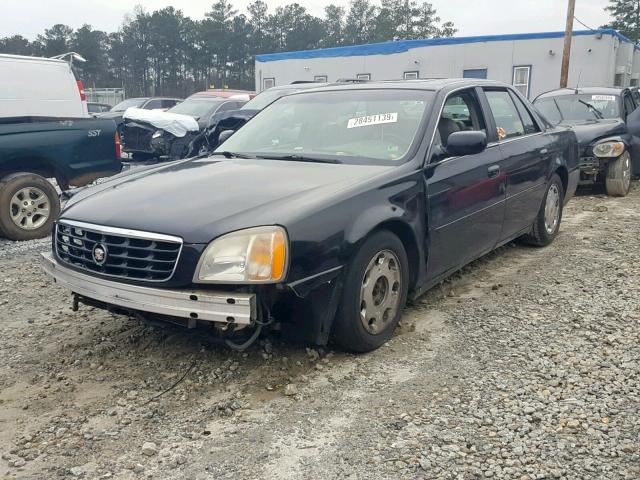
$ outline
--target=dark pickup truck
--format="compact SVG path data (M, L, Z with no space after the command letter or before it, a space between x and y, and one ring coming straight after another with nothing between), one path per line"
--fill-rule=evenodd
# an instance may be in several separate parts
M72 186L84 186L99 178L113 175L121 170L119 141L114 120L105 119L70 119L43 117L0 118L0 235L13 240L25 240L43 237L49 233L53 222L60 212L60 202L58 192L49 179L55 179L60 189L65 190Z

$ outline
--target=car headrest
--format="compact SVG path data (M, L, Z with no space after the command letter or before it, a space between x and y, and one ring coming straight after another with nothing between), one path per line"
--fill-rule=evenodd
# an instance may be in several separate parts
M450 135L461 130L457 122L451 119L444 117L440 119L438 126L438 130L442 141L443 146L447 147L447 142Z

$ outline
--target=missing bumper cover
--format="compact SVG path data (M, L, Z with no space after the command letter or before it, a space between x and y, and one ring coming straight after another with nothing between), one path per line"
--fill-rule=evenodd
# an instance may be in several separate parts
M257 318L256 294L220 292L186 289L166 289L138 286L106 280L74 271L59 264L51 253L44 253L41 260L44 270L50 276L61 286L68 289L83 298L92 299L102 303L122 308L163 315L191 319L196 318L200 321L217 322L227 324L229 316L234 319L234 323L240 326L249 325ZM229 297L233 299L234 303L228 302ZM195 295L198 301L192 300Z

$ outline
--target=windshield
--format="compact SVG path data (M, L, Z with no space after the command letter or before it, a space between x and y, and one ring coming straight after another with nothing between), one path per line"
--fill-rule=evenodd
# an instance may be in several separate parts
M207 114L213 110L225 100L223 99L217 98L195 98L187 99L183 102L169 109L168 112L192 116L197 119Z
M586 121L591 120L620 118L619 97L615 95L577 94L539 98L533 103L545 117L555 125L563 121Z
M433 92L414 90L350 90L346 91L328 91L297 94L283 97L263 110L219 147L216 152L231 152L261 157L289 157L293 160L308 157L338 161L346 163L396 164L404 159L414 142L426 109L433 99Z
M259 110L263 109L270 104L283 96L299 91L301 89L294 88L289 89L267 90L258 95L241 107L241 109Z
M111 110L116 112L120 111L124 111L131 107L140 107L144 104L147 99L145 98L131 98L133 99L128 99L121 102L115 105Z

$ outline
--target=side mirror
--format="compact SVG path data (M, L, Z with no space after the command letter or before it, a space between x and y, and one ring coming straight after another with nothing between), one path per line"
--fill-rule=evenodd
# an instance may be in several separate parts
M449 156L460 156L477 154L483 152L487 146L487 137L485 132L479 131L459 131L451 134L447 139L446 152Z
M235 133L235 131L233 130L224 130L219 134L218 141L218 145L220 145L223 143Z

